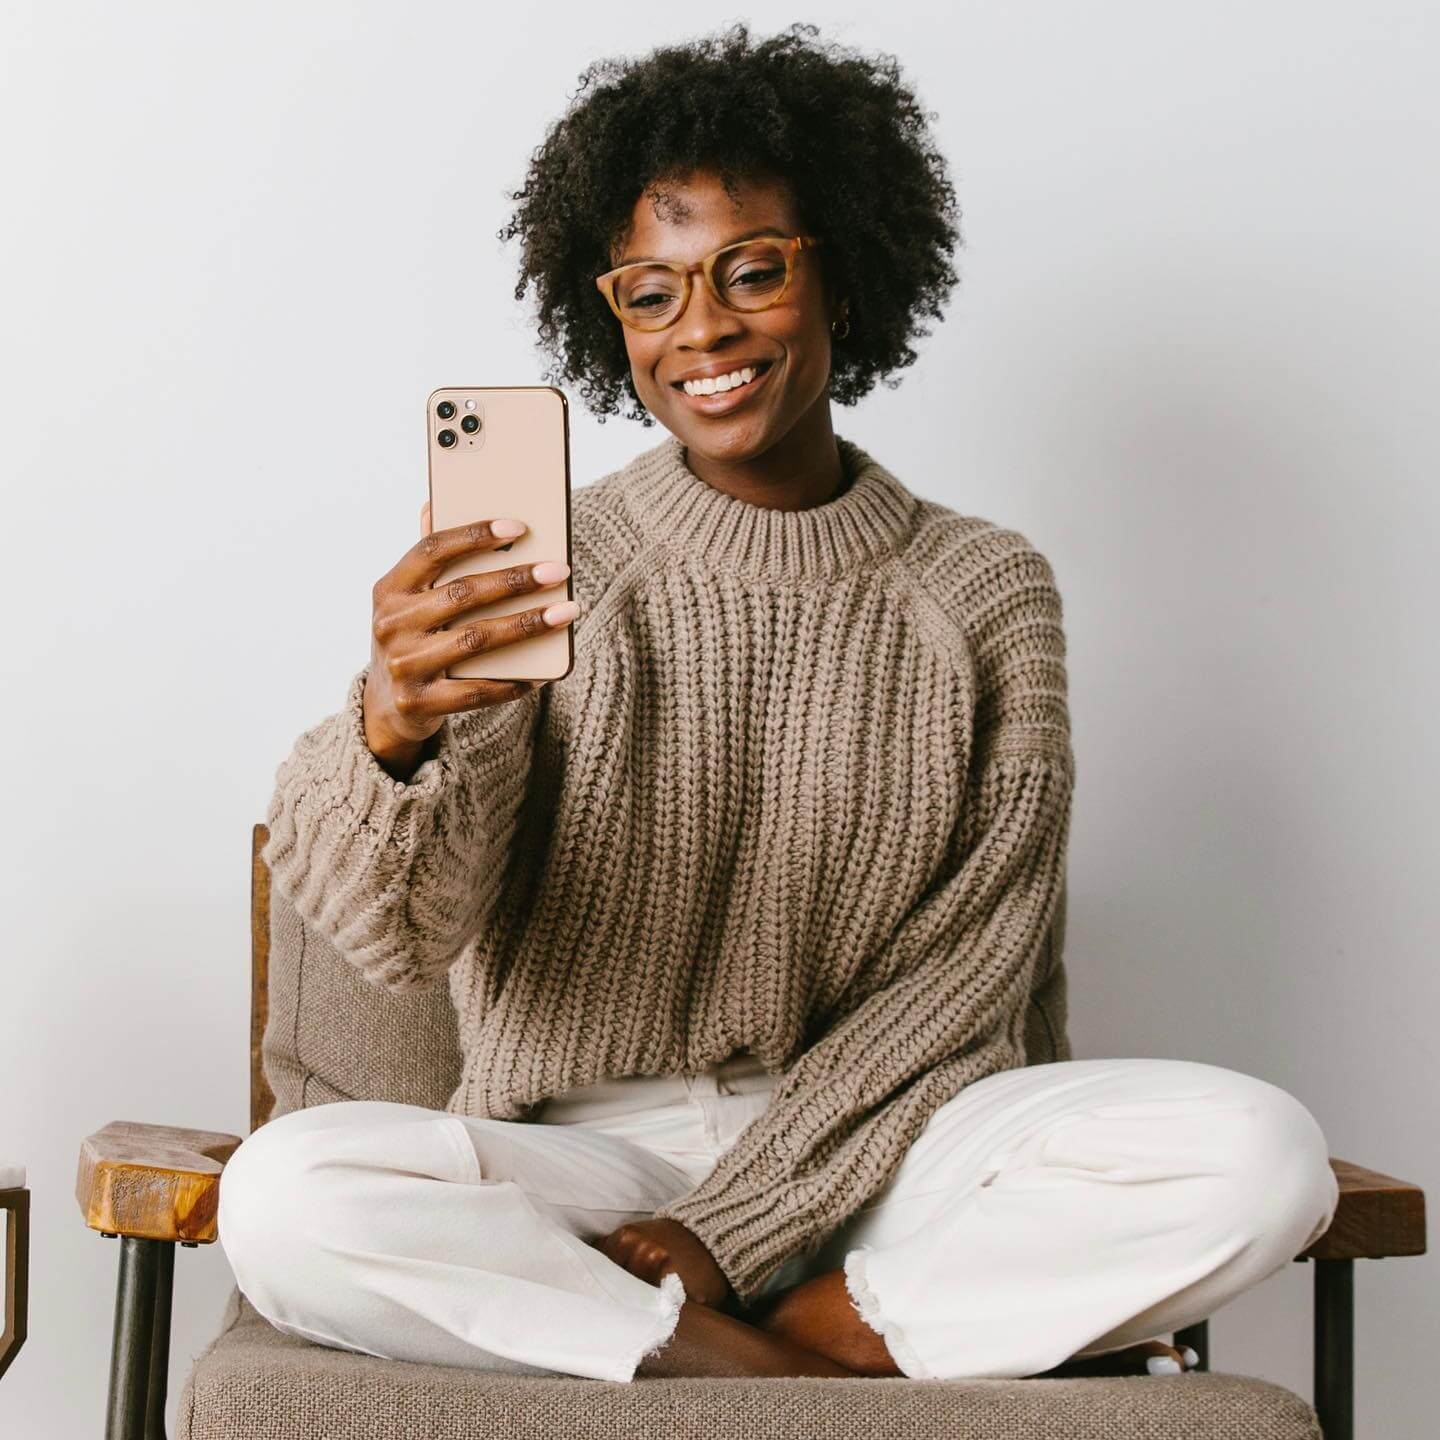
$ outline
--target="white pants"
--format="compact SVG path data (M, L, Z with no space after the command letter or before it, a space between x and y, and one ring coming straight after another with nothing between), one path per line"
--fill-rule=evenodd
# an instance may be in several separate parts
M793 1257L766 1282L765 1294L843 1266L851 1299L907 1377L1027 1377L1077 1356L1121 1348L1196 1322L1286 1265L1329 1225L1339 1199L1322 1129L1299 1100L1266 1081L1214 1065L1172 1059L1122 1058L1058 1062L1001 1072L969 1085L934 1113L890 1181L831 1235L818 1255ZM549 1100L534 1123L495 1121L391 1102L347 1101L295 1111L264 1125L243 1142L223 1171L217 1229L241 1291L274 1326L322 1344L388 1358L482 1369L631 1381L640 1359L671 1337L685 1293L677 1275L654 1287L603 1256L591 1242L692 1188L766 1104L772 1081L754 1057L744 1053L699 1074L611 1079Z

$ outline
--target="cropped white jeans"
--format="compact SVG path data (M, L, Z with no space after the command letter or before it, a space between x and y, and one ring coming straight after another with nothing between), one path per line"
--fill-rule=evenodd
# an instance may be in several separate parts
M934 1113L891 1179L830 1236L818 1255L792 1257L766 1283L764 1294L843 1266L850 1298L907 1377L1026 1377L1078 1356L1120 1348L1196 1322L1286 1265L1329 1225L1339 1198L1322 1129L1298 1099L1266 1081L1214 1065L1158 1057L1062 1061L1001 1072L967 1086ZM322 1344L392 1359L519 1373L555 1373L629 1382L640 1360L671 1337L685 1293L677 1275L655 1287L612 1262L590 1243L691 1189L766 1105L773 1078L744 1053L698 1074L610 1079L549 1100L533 1123L488 1120L387 1101L344 1101L292 1112L264 1125L243 1142L223 1171L217 1229L240 1290L273 1326Z

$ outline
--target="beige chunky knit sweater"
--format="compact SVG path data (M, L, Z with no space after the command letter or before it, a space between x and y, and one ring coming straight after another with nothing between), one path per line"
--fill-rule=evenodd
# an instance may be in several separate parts
M705 1241L744 1302L792 1252L811 1252L891 1176L931 1112L971 1081L1024 1063L1024 1007L1062 886L1073 784L1061 604L1049 563L1020 533L918 497L854 443L837 440L849 485L822 506L787 512L751 505L705 484L686 467L682 443L670 436L572 497L576 668L519 701L448 718L435 753L407 783L392 780L363 743L363 668L339 711L302 735L277 773L265 857L275 882L372 984L399 989L448 980L463 1052L462 1078L447 1110L524 1121L546 1097L611 1076L692 1072L747 1048L781 1077L769 1106L693 1191L663 1208Z

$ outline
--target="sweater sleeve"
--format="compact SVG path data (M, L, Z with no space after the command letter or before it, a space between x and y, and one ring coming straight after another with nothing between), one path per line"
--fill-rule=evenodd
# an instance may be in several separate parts
M1026 998L1062 886L1073 780L1068 741L1051 737L1035 745L999 745L973 766L962 831L938 880L902 921L876 967L886 978L807 1050L779 1081L766 1111L751 1123L698 1187L655 1212L682 1222L707 1245L743 1303L751 1303L763 1282L792 1252L817 1250L824 1238L888 1181L932 1113L965 1086L989 1074L1025 1064L1023 1030Z
M276 773L276 786L266 814L269 837L261 853L273 878L305 922L317 928L369 983L383 989L404 990L430 985L445 973L492 915L505 879L508 855L532 762L541 698L539 690L514 701L448 716L436 736L436 749L406 782L393 779L364 742L363 700L368 666L354 675L343 708L303 734Z

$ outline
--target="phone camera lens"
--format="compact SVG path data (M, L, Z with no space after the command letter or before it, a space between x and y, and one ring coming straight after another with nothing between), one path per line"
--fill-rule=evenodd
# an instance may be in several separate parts
M473 415L467 415L462 418L461 425L462 429L468 434L474 434L480 427L480 421L478 417Z
M457 443L457 437L454 431L449 429L445 429L440 431L437 437L438 443L444 448L451 448Z
M443 420L450 420L456 413L456 407L453 401L447 399L439 402L436 408L436 412L439 418Z

